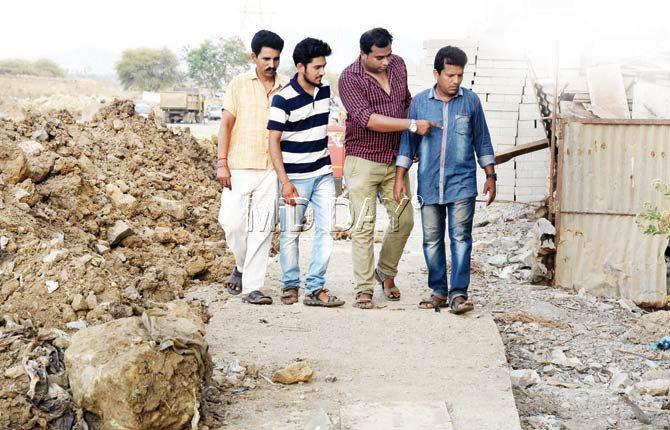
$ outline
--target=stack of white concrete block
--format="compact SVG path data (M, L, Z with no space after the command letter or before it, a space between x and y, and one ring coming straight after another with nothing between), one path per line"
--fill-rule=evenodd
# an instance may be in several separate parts
M495 153L503 152L511 149L515 146L531 142L546 137L539 107L529 74L529 66L527 61L516 53L499 49L495 44L468 40L430 40L424 42L425 56L421 64L410 72L410 89L413 94L434 84L432 73L434 57L439 48L448 45L456 46L464 50L468 56L463 85L478 94L484 109ZM496 167L498 175L498 199L504 200L530 202L543 200L548 193L549 152L545 150L516 158ZM485 177L482 170L478 168L478 189L482 190Z

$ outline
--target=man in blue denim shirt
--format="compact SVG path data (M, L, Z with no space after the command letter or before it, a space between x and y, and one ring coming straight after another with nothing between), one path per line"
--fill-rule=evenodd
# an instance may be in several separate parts
M434 75L437 82L435 86L418 94L413 98L408 115L411 120L422 119L439 122L443 128L433 128L426 137L405 132L402 137L396 163L396 179L394 189L394 199L399 202L406 198L407 192L404 178L415 157L419 158L418 173L418 196L421 207L423 234L423 249L429 275L428 282L432 290L431 299L419 303L420 308L430 309L450 306L452 312L460 314L473 309L473 303L468 297L472 243L472 226L477 193L476 162L486 171L487 178L483 192L488 196L487 205L492 203L496 194L496 176L494 170L495 159L490 137L480 100L474 92L461 87L467 56L460 48L448 46L439 50L434 61ZM450 286L447 281L446 253L444 240L447 214L448 220L452 268Z

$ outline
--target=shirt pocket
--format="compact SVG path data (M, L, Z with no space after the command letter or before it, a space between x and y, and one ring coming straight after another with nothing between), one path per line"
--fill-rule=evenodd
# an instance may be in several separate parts
M471 115L464 115L456 114L455 117L455 129L456 133L463 135L468 135L471 131Z

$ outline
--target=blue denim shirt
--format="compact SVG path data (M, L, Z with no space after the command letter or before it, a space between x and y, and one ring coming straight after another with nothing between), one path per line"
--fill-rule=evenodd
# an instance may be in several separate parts
M443 125L443 129L432 128L429 134L425 136L404 132L401 141L395 165L409 169L415 156L419 157L418 176L418 194L423 204L446 204L477 195L476 168L475 158L482 168L495 162L493 147L481 104L477 95L472 91L461 87L457 95L446 103L437 98L434 87L417 94L412 100L408 114L409 118L435 121Z

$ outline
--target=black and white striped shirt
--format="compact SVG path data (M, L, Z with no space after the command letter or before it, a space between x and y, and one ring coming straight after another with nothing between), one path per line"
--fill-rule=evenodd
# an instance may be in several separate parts
M329 116L330 100L330 87L325 84L316 87L313 96L304 91L298 82L296 74L286 86L273 97L267 129L282 132L281 147L285 170L290 179L306 179L332 173L332 169L328 146L327 128Z

